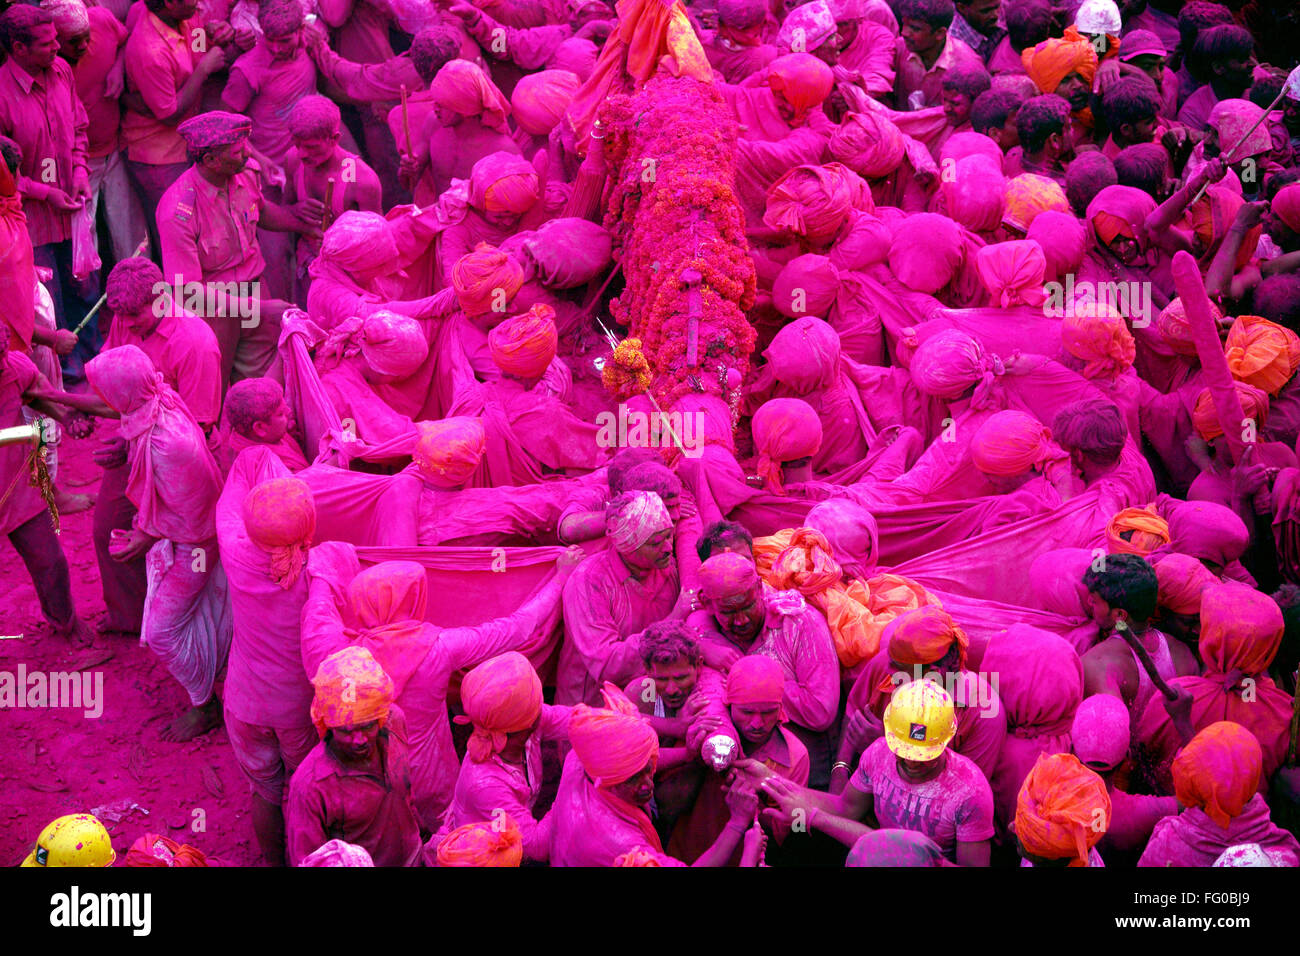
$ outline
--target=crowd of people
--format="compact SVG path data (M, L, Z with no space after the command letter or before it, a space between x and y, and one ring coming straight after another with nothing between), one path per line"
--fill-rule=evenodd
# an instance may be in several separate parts
M36 587L51 642L140 640L190 699L161 736L177 744L223 728L246 780L256 842L267 866L1300 866L1293 712L1300 644L1300 98L1295 4L1277 0L617 0L42 0L0 13L0 427L35 423L32 442L0 445L0 522ZM55 514L89 509L106 611L97 637L76 610ZM118 856L100 820L78 813L50 823L23 865L110 865ZM744 235L697 250L692 269L666 276L649 233L651 196L666 242L733 215ZM626 143L706 123L727 154L686 161L629 153ZM94 498L59 487L58 452L92 439L102 476ZM208 865L203 849L147 833L124 856L129 865ZM662 81L699 110L641 106ZM659 282L690 307L630 301ZM744 310L743 334L717 332L723 307Z

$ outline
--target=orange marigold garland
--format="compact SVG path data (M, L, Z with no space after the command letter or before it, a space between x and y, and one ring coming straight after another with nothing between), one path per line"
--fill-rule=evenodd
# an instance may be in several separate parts
M642 350L641 339L629 338L618 343L610 359L606 360L601 372L602 381L606 389L620 401L624 401L649 389L652 382L652 377L649 364Z

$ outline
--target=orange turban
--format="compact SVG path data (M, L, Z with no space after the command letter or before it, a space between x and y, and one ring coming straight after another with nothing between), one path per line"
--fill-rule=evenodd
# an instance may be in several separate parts
M566 70L549 69L523 76L515 87L511 97L512 114L519 128L532 136L547 136L559 122L582 82L576 74Z
M1085 378L1112 379L1132 367L1136 354L1135 341L1124 319L1112 311L1096 308L1093 315L1080 315L1076 310L1061 320L1062 345L1068 353L1086 363L1083 372Z
M809 111L823 102L832 90L834 81L832 70L826 63L810 53L790 53L778 58L769 64L767 83L774 92L781 96L793 109L795 123L802 121Z
M928 605L904 613L891 622L885 630L889 659L900 665L925 665L938 662L955 643L959 649L958 669L965 669L969 640L964 630L938 605Z
M1026 232L1040 213L1050 211L1071 214L1071 208L1063 188L1052 179L1035 174L1025 173L1007 180L1005 188L1005 203L1004 222L1019 231Z
M509 103L481 67L464 59L456 59L448 62L441 68L430 84L430 92L435 103L451 111L462 115L479 117L485 126L504 132L507 128L506 119L510 112Z
M744 556L731 552L725 552L711 557L700 565L699 576L702 597L708 600L718 600L739 595L748 592L758 580L758 572L753 562Z
M1225 831L1257 792L1263 770L1263 755L1258 739L1251 731L1233 721L1217 721L1199 731L1174 759L1171 768L1176 798L1184 807L1201 809Z
M539 176L533 165L517 154L499 151L483 157L474 163L470 176L469 199L471 206L488 212L521 214L532 208L539 199Z
M1201 630L1198 644L1207 673L1226 674L1235 669L1249 675L1262 673L1276 656L1284 630L1284 619L1280 608L1271 597L1242 583L1229 581L1217 583L1203 591L1201 599Z
M1144 557L1156 549L1168 544L1171 539L1168 523L1150 508L1129 507L1115 514L1107 523L1106 534L1109 552L1113 554L1135 554ZM1130 532L1127 538L1121 536Z
M1052 441L1051 431L1033 416L1017 410L1002 410L988 418L972 438L970 452L975 466L987 475L1000 476L1014 476L1045 463L1058 452Z
M457 718L457 722L474 724L474 730L467 747L468 757L476 762L484 762L504 748L507 734L528 730L535 724L541 712L543 702L541 681L529 660L518 652L510 651L482 663L470 671L461 682L461 697L466 716Z
M206 867L210 865L206 855L196 848L187 844L180 844L164 836L154 833L146 833L133 843L126 854L124 864L131 868L171 867L175 868Z
M475 250L462 256L452 267L452 282L459 305L470 316L484 315L492 311L503 311L525 282L524 268L509 254L486 243L479 243Z
M352 727L378 720L381 726L386 725L394 694L393 682L368 650L357 646L348 646L329 656L320 664L312 681L316 692L311 707L311 718L322 738L330 728Z
M1241 195L1228 187L1215 184L1210 186L1202 197L1187 208L1186 220L1205 249L1200 258L1203 267L1207 267L1212 260L1245 201ZM1263 229L1262 224L1253 227L1247 232L1239 248L1234 264L1237 270L1243 269L1254 255Z
M1172 553L1163 557L1154 566L1158 582L1158 604L1176 614L1195 615L1200 614L1202 593L1208 588L1218 583L1218 578L1194 557L1179 553Z
M822 426L816 411L807 403L799 399L779 398L767 401L755 412L751 424L755 450L758 454L756 470L766 481L769 490L777 494L782 494L781 463L815 455L822 445Z
M725 697L727 705L779 705L784 698L785 676L780 664L773 658L756 654L744 656L730 667L727 678Z
M486 448L486 434L480 419L461 416L416 424L420 434L413 455L413 460L422 478L429 484L442 488L457 488L464 484L477 468Z
M884 115L872 112L848 114L830 137L829 150L834 158L862 176L872 179L885 176L897 169L905 154L905 138L896 125Z
M532 379L541 377L551 363L557 350L558 336L554 320L555 312L549 305L535 304L526 312L508 319L492 329L488 336L489 349L494 363L504 372L522 379Z
M1095 76L1098 64L1097 55L1090 42L1076 34L1076 38L1051 38L1022 51L1021 59L1026 72L1042 94L1054 94L1062 81L1071 73L1078 73L1091 84Z
M1224 434L1209 387L1203 389L1198 396L1192 414L1192 421L1197 431L1206 442L1210 441ZM1239 381L1234 383L1245 417L1254 421L1256 430L1262 429L1268 415L1269 407L1269 398L1264 391L1251 385Z
M1033 306L1041 305L1047 297L1043 290L1046 261L1041 245L1031 240L1001 242L983 247L977 253L975 262L976 270L982 282L993 297L995 305L1004 308L1021 304Z
M411 317L386 310L380 310L366 317L361 324L361 352L367 363L376 373L405 379L421 368L428 356L428 340L420 323Z
M786 230L804 239L810 244L820 246L829 243L845 224L854 209L872 213L874 206L868 186L862 178L842 164L835 162L822 165L803 165L790 170L769 188L763 222L773 229Z
M1086 866L1090 850L1104 835L1109 826L1112 809L1105 782L1098 774L1084 766L1074 754L1040 755L1021 787L1017 800L1014 831L1025 852L1037 857L1052 859L1070 858L1070 866Z
M659 867L681 865L665 855L645 846L638 846L627 853L617 856L614 863L615 867Z
M1197 353L1185 310L1180 299L1176 297L1160 313L1157 320L1157 329L1166 343L1178 354L1195 358ZM1211 301L1210 310L1216 324L1223 318L1223 312Z
M1262 389L1274 397L1294 375L1300 364L1300 338L1291 330L1258 316L1242 314L1233 324L1226 338L1225 350L1230 372L1234 378Z
M248 492L242 503L243 520L250 540L271 556L270 576L283 589L290 589L297 580L305 564L316 524L316 513L313 496L307 484L297 478L283 477L262 482Z
M624 782L642 770L646 765L657 761L659 747L657 734L642 717L607 709L590 707L579 703L573 709L570 724L570 739L573 749L587 774L598 787L606 787Z
M519 867L523 857L522 837L518 826L508 814L503 813L493 822L470 823L456 828L440 840L437 847L437 865L443 867Z

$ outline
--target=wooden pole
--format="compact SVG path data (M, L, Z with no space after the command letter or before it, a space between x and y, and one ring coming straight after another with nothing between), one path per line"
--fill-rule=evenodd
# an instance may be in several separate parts
M333 218L333 206L334 194L336 182L334 178L330 176L327 180L324 203L324 210L322 218L322 232L328 229L332 222Z
M412 149L406 86L403 84L400 88L402 117L402 122L406 154L408 157L413 156L413 149Z

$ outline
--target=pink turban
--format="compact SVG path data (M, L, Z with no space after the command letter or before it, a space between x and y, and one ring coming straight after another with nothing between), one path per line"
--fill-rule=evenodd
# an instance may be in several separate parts
M1259 122L1244 142L1234 150L1233 148L1247 131L1264 116L1263 108L1245 99L1225 99L1218 102L1213 108L1207 121L1207 126L1217 130L1221 159L1228 164L1236 163L1248 157L1258 157L1272 150L1272 139L1267 122Z
M666 508L658 494L646 491L627 491L608 503L606 510L606 534L614 548L620 554L630 554L646 544L656 534L674 526Z
M886 176L898 168L905 155L905 138L894 123L885 116L874 112L848 114L832 134L829 143L830 154L838 161L863 177L874 179Z
M639 716L608 709L596 708L580 703L573 708L569 731L570 742L584 770L598 788L620 784L643 770L647 764L656 762L659 750L658 736L648 723Z
M1001 360L996 355L986 355L980 343L969 334L956 329L946 329L923 341L911 359L909 371L913 381L919 391L926 395L948 400L957 398L973 386L982 383L986 394L1002 370Z
M805 526L822 534L831 548L833 558L847 574L864 578L878 562L879 547L878 542L879 535L877 521L867 509L848 499L829 499L814 506L805 518Z
M476 822L460 826L441 838L437 845L436 859L438 867L519 867L523 857L522 834L514 820L506 813L492 821Z
M1209 501L1179 501L1168 517L1172 549L1220 567L1225 566L1239 559L1250 543L1250 533L1242 519L1231 508Z
M1230 372L1234 378L1262 389L1275 397L1294 375L1300 363L1300 338L1289 329L1258 316L1242 315L1237 318L1228 333L1225 343L1225 351Z
M1198 644L1208 673L1227 675L1233 668L1249 675L1263 673L1272 662L1280 646L1284 629L1282 610L1270 596L1239 582L1216 583L1204 591L1201 600L1201 632Z
M1130 715L1123 702L1116 696L1100 692L1084 699L1076 710L1070 735L1075 755L1085 764L1097 764L1103 769L1110 769L1119 765L1127 754L1130 742Z
M408 316L381 309L366 317L363 322L361 351L367 363L375 372L397 378L406 378L420 369L428 356L428 342L421 324Z
M576 74L565 70L549 69L523 76L515 87L511 97L512 114L519 128L532 136L545 136L558 124L582 82Z
M801 122L809 111L823 102L832 90L834 81L832 70L826 63L807 52L797 52L780 57L769 64L767 82L770 88L790 105L794 113L794 122Z
M486 315L498 305L506 306L524 284L525 277L523 267L509 254L485 243L479 243L474 251L463 255L452 267L452 282L459 305L470 316Z
M476 470L486 449L486 434L480 419L461 416L416 424L420 435L413 454L413 460L422 479L432 486L451 489L461 487Z
M1017 410L1005 410L996 413L986 420L973 437L970 450L973 461L978 469L988 475L999 476L1015 476L1044 463L1059 452L1051 440L1051 431L1033 416Z
M430 92L435 103L453 112L466 116L480 117L484 125L503 132L507 129L506 119L510 112L509 103L481 67L464 59L456 59L448 62L441 68L430 84Z
M699 574L702 597L707 600L714 601L749 593L759 581L758 571L753 562L745 556L731 552L726 552L711 557L701 564Z
M944 288L955 278L962 263L963 238L959 227L946 216L930 213L911 215L899 225L890 248L888 262L890 270L907 288L932 295Z
M1178 354L1194 358L1197 352L1185 311L1180 299L1175 296L1161 312L1157 319L1157 329L1166 343ZM1223 317L1223 312L1211 301L1210 306L1211 314L1217 324Z
M301 860L298 865L302 867L373 867L374 863L370 854L364 847L346 842L339 839L332 839Z
M594 42L586 38L570 37L561 43L552 55L549 65L554 69L568 71L577 75L584 82L589 79L594 71L599 52Z
M1210 389L1206 387L1200 392L1192 412L1192 423L1202 438L1208 442L1224 434ZM1235 387L1245 417L1254 421L1256 430L1262 429L1267 419L1269 410L1269 398L1262 390L1242 382L1234 382Z
M1039 306L1045 301L1046 296L1043 290L1046 261L1042 248L1034 240L1003 242L981 248L976 255L976 271L993 298L993 304L1002 308L1018 305Z
M953 134L943 145L940 154L940 165L951 159L954 165L964 159L976 156L984 157L994 163L1001 170L1003 161L1003 153L999 146L986 134L968 131Z
M822 426L816 411L803 400L792 398L777 398L765 402L754 414L751 425L755 449L758 454L756 470L766 481L768 490L775 494L782 494L781 463L815 455L822 445Z
M341 214L324 233L321 249L321 258L351 273L376 273L392 269L399 258L397 243L388 221L377 213L350 210Z
M539 277L547 287L555 289L570 289L586 284L600 275L610 263L612 244L610 234L601 226L583 219L562 217L548 221L522 242L524 251L535 263Z
M321 738L332 728L353 727L378 720L381 725L386 724L395 692L393 683L369 650L358 646L348 646L327 657L319 666L312 680L315 694L311 707L311 716Z
M1039 214L1049 210L1068 214L1072 210L1063 188L1052 179L1034 174L1025 173L1008 180L1005 189L1005 208L1004 223L1022 232L1027 231Z
M1220 582L1197 558L1179 553L1169 553L1153 564L1158 582L1158 604L1176 614L1187 615L1199 615L1201 608L1201 596L1206 589Z
M472 206L488 212L522 214L534 206L538 198L539 177L533 165L518 155L502 151L498 151L485 156L474 163L470 178L469 199Z
M1136 354L1136 344L1123 318L1111 312L1094 309L1095 315L1081 315L1076 311L1061 320L1062 345L1068 353L1086 363L1083 373L1084 378L1097 378L1112 379L1131 367Z
M966 156L957 161L951 177L943 177L940 186L944 209L951 218L972 231L984 233L997 229L1001 224L1004 212L1005 179L1000 166L982 155Z
M854 210L870 212L875 208L869 189L861 177L840 163L829 163L824 165L803 165L790 170L768 189L764 223L771 228L785 230L803 238L812 245L823 246L835 238Z
M1271 203L1271 210L1286 226L1294 232L1300 233L1300 183L1292 183L1279 190L1274 197Z
M290 589L297 580L305 564L316 525L316 511L312 494L306 483L292 476L263 481L249 491L242 502L242 514L247 534L252 542L271 556L270 576L283 589Z
M480 664L469 672L462 681L461 698L466 716L457 718L457 722L473 724L474 730L467 746L467 756L475 762L483 763L506 746L508 734L532 729L542 712L543 696L542 684L533 666L526 657L515 651L509 651Z
M1083 260L1087 245L1087 233L1082 223L1069 212L1049 210L1037 214L1026 232L1026 238L1038 242L1044 253L1046 266L1044 276L1046 281L1059 281L1065 274L1077 272Z
M1133 554L1145 556L1170 542L1169 526L1166 521L1150 508L1129 507L1117 512L1107 523L1105 531L1109 551L1113 554Z
M554 308L544 304L535 304L526 312L508 319L492 329L488 336L488 344L493 361L503 372L525 379L539 378L548 368L556 353L558 337L554 319Z
M773 303L783 315L793 318L809 315L825 320L836 300L839 287L839 273L828 257L815 254L805 254L790 261L776 277L773 288Z
M805 316L788 324L778 332L764 354L778 382L802 394L807 394L829 386L836 381L840 368L841 349L838 335L828 323L812 316Z
M775 659L763 655L751 654L740 658L729 670L726 683L725 700L728 705L779 705L784 698L785 676L781 666Z

